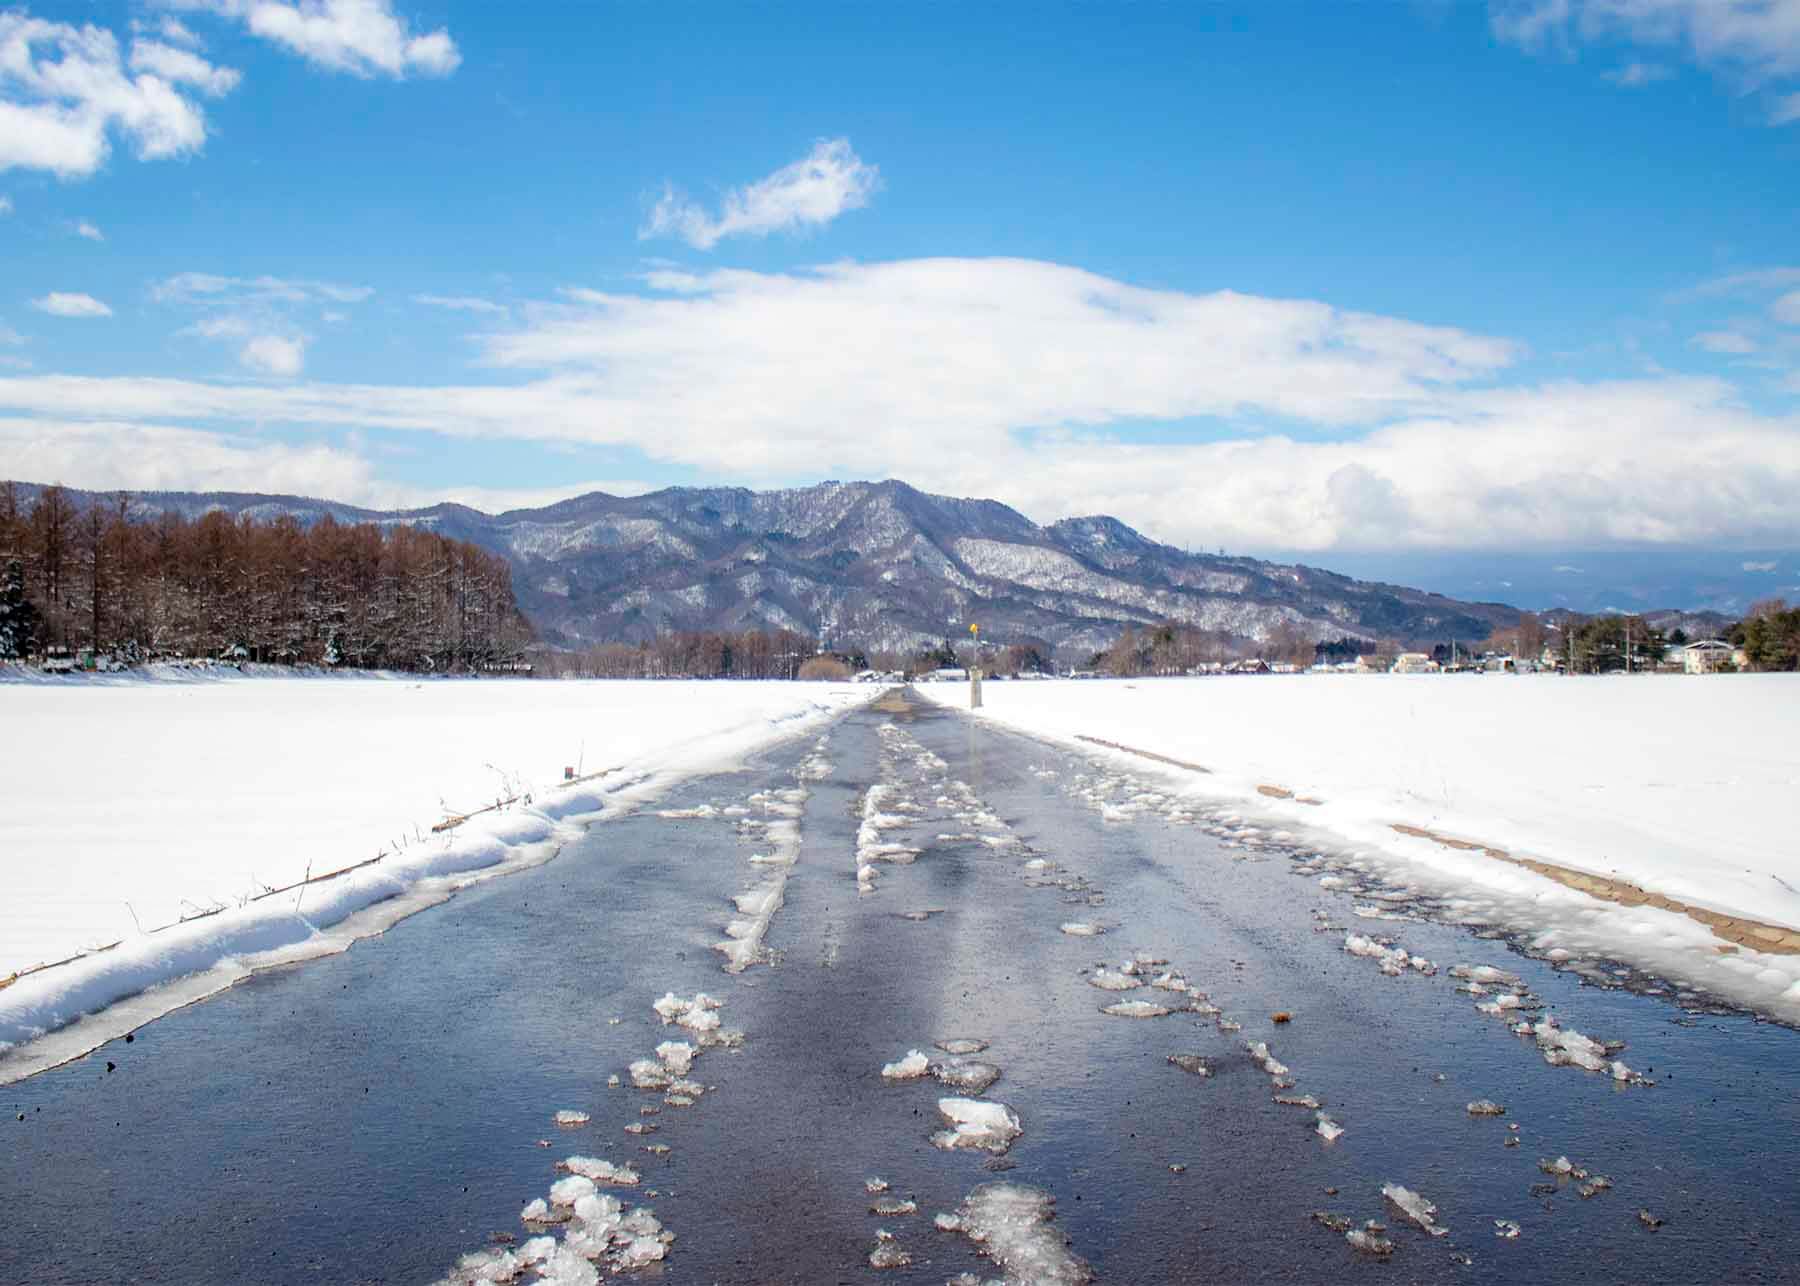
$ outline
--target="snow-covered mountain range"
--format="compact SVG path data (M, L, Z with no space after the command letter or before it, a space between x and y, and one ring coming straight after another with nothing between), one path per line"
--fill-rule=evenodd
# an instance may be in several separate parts
M575 647L606 640L640 641L663 631L786 627L873 649L903 649L963 634L973 622L995 643L1037 639L1068 651L1105 648L1126 625L1152 625L1171 620L1261 641L1288 627L1314 640L1394 638L1414 642L1475 641L1518 618L1513 609L1355 579L1306 566L1190 552L1151 541L1112 517L1080 517L1040 526L1000 502L928 495L898 481L836 482L765 493L736 488L672 488L632 498L593 493L545 507L490 515L454 503L391 513L296 497L225 493L143 492L131 496L137 512L224 510L258 516L422 525L502 554L512 562L518 603L548 644Z

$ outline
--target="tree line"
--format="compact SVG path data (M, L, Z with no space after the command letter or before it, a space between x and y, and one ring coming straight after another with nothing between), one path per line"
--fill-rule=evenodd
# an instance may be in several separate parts
M576 651L542 654L536 658L537 671L553 678L629 678L788 679L848 675L852 661L861 669L861 656L836 659L830 674L820 674L817 640L807 635L786 629L733 632L671 632L637 644L607 642Z
M513 597L510 568L504 559L470 544L406 525L341 524L328 517L306 526L288 515L265 521L213 511L193 520L172 511L149 517L134 514L126 494L84 502L56 485L27 498L13 482L0 482L0 658L71 653L129 664L169 657L202 657L424 671L452 671L510 667L519 663L532 634Z

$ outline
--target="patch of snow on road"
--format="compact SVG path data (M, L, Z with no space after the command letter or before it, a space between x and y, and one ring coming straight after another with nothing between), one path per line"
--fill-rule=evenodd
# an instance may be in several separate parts
M937 1228L962 1234L1006 1272L1005 1282L1036 1286L1079 1286L1093 1280L1091 1268L1070 1250L1067 1240L1052 1224L1055 1217L1055 1198L1045 1191L1022 1184L995 1181L975 1188L954 1213L937 1215Z

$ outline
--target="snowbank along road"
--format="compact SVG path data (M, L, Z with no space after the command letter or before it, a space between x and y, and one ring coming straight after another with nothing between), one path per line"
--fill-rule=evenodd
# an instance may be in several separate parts
M1455 925L1445 902L1094 759L894 694L761 754L741 771L695 779L572 842L555 861L471 889L335 956L257 976L64 1065L3 1089L0 1261L20 1281L594 1281L615 1275L679 1282L1769 1282L1795 1279L1792 1142L1800 1079L1794 1032L1597 958L1533 959L1494 930Z

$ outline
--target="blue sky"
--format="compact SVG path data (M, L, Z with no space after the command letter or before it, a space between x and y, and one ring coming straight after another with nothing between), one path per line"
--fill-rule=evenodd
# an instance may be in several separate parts
M1800 0L1526 0L1491 3L772 6L362 0L41 0L0 13L0 475L83 485L295 491L384 506L457 498L491 509L589 490L898 476L933 490L1000 497L1040 520L1104 510L1174 543L1309 554L1488 549L1778 547L1800 540Z

